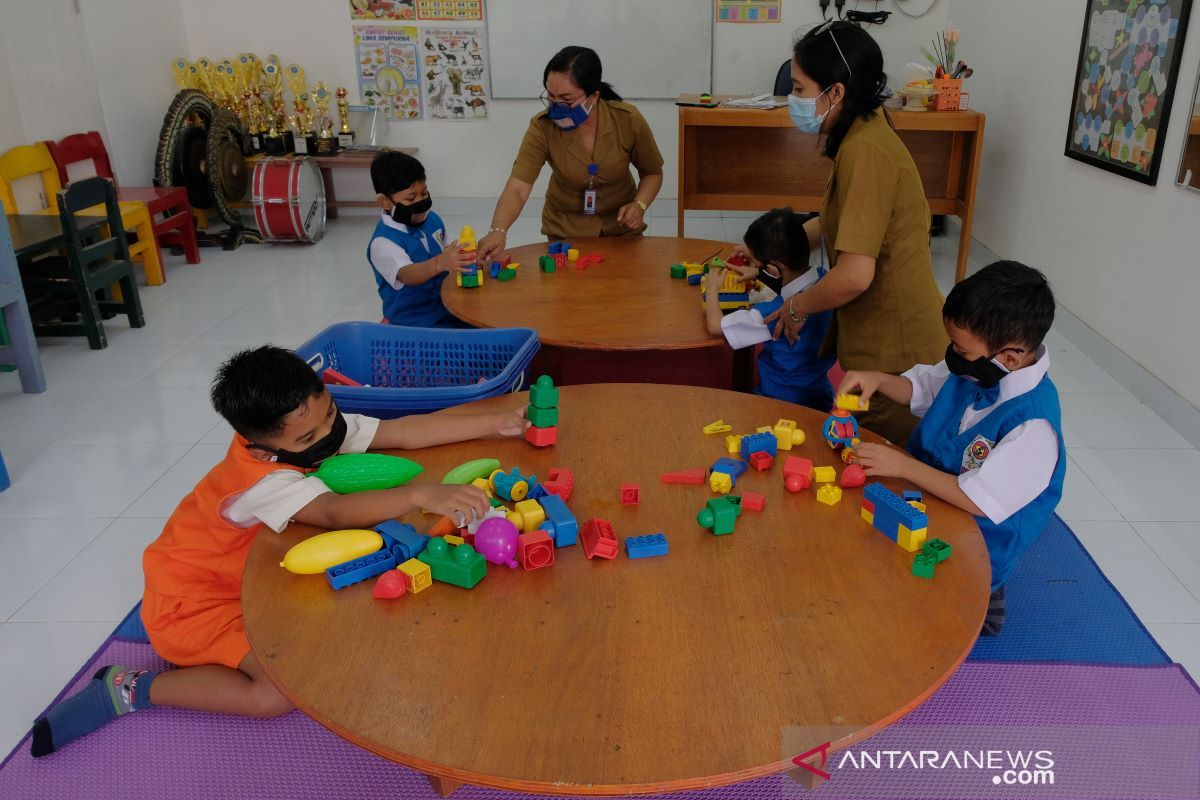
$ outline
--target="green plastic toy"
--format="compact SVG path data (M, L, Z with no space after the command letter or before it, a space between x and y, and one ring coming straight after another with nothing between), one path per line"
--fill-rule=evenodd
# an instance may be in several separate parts
M338 494L347 494L364 491L394 488L408 483L423 471L423 467L415 462L401 457L375 453L335 455L325 460L314 474L326 484L330 490Z
M530 404L536 408L547 409L558 408L559 391L554 385L553 380L547 375L541 375L530 388Z
M912 575L927 579L933 579L937 562L937 556L931 553L921 552L916 554L912 567Z
M486 573L485 557L469 544L461 544L453 547L441 538L433 538L418 556L419 560L429 566L434 580L448 583L468 589L472 588L484 578Z
M736 519L741 515L741 496L727 496L711 499L707 502L706 507L700 510L697 515L697 520L700 525L708 529L715 535L724 535L734 532Z
M449 471L442 480L442 484L467 485L480 478L486 478L501 466L500 460L492 458L483 458L463 463Z

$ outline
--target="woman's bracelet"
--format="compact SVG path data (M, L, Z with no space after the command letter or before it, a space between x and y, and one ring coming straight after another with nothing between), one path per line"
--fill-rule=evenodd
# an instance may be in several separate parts
M496 232L507 233L507 229L499 227L493 227L489 229L488 233Z

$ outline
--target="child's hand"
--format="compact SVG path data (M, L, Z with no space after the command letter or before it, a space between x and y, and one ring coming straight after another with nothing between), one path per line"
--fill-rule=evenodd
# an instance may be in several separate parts
M503 437L517 437L522 436L531 423L525 418L526 408L522 407L513 411L499 414L497 422L497 433Z
M435 258L439 272L467 272L466 268L477 261L478 253L474 251L470 252L462 251L462 244L456 241L449 245Z
M708 293L719 293L720 289L723 285L729 270L721 268L719 269L710 269L705 278L706 289Z
M890 446L873 443L861 442L854 450L855 459L863 468L868 477L887 477L906 478L909 465L917 462L914 458L902 450Z
M879 387L884 373L869 371L847 371L837 390L837 394L858 394L864 401L869 400Z
M461 527L476 519L482 519L490 505L486 494L474 485L419 484L413 486L414 492L413 498L419 507L429 512L447 517Z
M753 267L757 272L758 263L747 247L743 244L735 244L732 249L729 258L725 260L727 264L730 259L735 259L739 258L745 261L749 267ZM735 269L744 269L736 265L729 265Z

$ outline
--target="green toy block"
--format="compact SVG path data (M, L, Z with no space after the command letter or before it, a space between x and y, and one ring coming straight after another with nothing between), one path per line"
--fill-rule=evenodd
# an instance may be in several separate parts
M940 539L935 538L927 541L924 545L922 552L926 554L933 555L936 559L936 563L940 563L946 561L950 556L953 548L947 543Z
M737 496L726 496L711 499L707 502L706 507L698 513L697 520L700 525L708 529L715 535L725 535L733 532L736 520L741 514L741 498Z
M501 270L496 280L503 282L515 279L518 271L506 268Z
M541 375L530 388L530 405L542 409L554 409L558 407L559 392L549 375Z
M926 552L921 552L916 555L912 566L912 575L928 579L933 579L937 562L937 556Z
M465 274L460 277L462 281L461 286L464 288L479 288L481 284L479 276L476 272L476 274Z
M706 266L711 268L716 269L726 268L727 264L724 260L718 257L714 257L714 258L710 260Z
M533 427L542 428L554 427L558 424L559 412L558 408L539 408L531 404L527 409L526 416L531 423Z
M451 546L443 538L433 538L418 556L419 560L429 566L433 580L449 583L467 589L472 588L486 576L485 557L468 544Z
M556 272L556 264L554 258L548 255L539 256L539 267L542 272L547 273L552 273Z
M675 264L670 267L670 274L672 279L682 279L686 278L686 269L683 264Z

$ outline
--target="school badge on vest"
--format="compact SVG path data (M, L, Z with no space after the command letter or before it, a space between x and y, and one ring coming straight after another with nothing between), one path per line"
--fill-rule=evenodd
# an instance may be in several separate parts
M995 442L986 439L983 435L979 435L965 448L962 463L961 474L981 467L995 446Z

